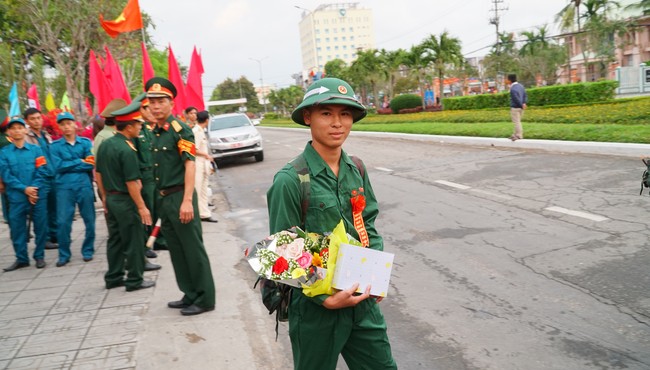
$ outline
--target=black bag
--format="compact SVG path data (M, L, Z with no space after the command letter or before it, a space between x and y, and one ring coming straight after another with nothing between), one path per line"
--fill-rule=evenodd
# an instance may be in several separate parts
M285 284L278 283L272 280L267 279L259 276L253 288L254 290L259 283L262 298L262 302L269 312L269 315L276 313L276 342L278 337L278 328L279 322L284 322L288 321L288 310L291 299L292 288Z
M646 188L650 188L650 158L646 158L642 159L643 162L646 166L646 171L645 169L642 175L641 186L640 195L642 194L644 187Z

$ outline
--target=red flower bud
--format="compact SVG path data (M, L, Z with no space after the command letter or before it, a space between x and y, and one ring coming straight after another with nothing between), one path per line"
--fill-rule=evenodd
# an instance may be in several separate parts
M288 261L283 257L279 257L276 261L272 268L273 273L278 275L286 271L289 267Z

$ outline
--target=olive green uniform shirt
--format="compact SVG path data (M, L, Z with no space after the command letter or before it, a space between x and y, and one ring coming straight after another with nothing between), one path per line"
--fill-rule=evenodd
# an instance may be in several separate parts
M133 143L122 134L117 132L114 136L104 141L98 151L96 158L96 172L101 174L104 188L106 192L118 192L128 194L128 189L125 182L137 180L141 178L140 167L138 159L137 151Z
M154 166L154 174L157 189L163 189L184 184L185 168L185 160L195 160L194 152L181 150L178 148L183 146L181 140L190 144L194 149L194 136L192 130L183 122L170 115L165 124L160 128L157 124L153 129L152 155ZM179 131L174 127L180 127Z
M104 126L104 128L99 132L97 134L94 139L93 144L93 153L96 157L98 154L100 145L107 139L113 137L116 132L116 131L113 126Z
M151 145L153 137L152 129L149 123L144 123L140 132L138 138L132 139L138 151L137 152L141 167L141 170L151 169L153 165L151 150Z

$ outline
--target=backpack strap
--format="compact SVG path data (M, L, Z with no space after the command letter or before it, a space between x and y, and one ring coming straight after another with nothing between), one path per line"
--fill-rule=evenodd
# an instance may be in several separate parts
M310 198L310 180L309 169L303 154L301 153L300 155L293 159L290 163L296 171L300 182L301 192L301 227L304 228L307 212L309 206Z
M350 154L350 158L355 164L360 173L362 180L365 180L365 168L361 159L358 157L351 155Z

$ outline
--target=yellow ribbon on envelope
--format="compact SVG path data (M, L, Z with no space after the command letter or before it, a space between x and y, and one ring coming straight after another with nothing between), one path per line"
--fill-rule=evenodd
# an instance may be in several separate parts
M318 280L309 286L302 285L303 290L302 291L306 296L311 297L324 294L331 295L333 294L332 281L337 259L339 247L341 243L349 243L343 220L342 219L335 228L330 236L329 249L329 258L327 262L328 272L325 278L321 280Z

